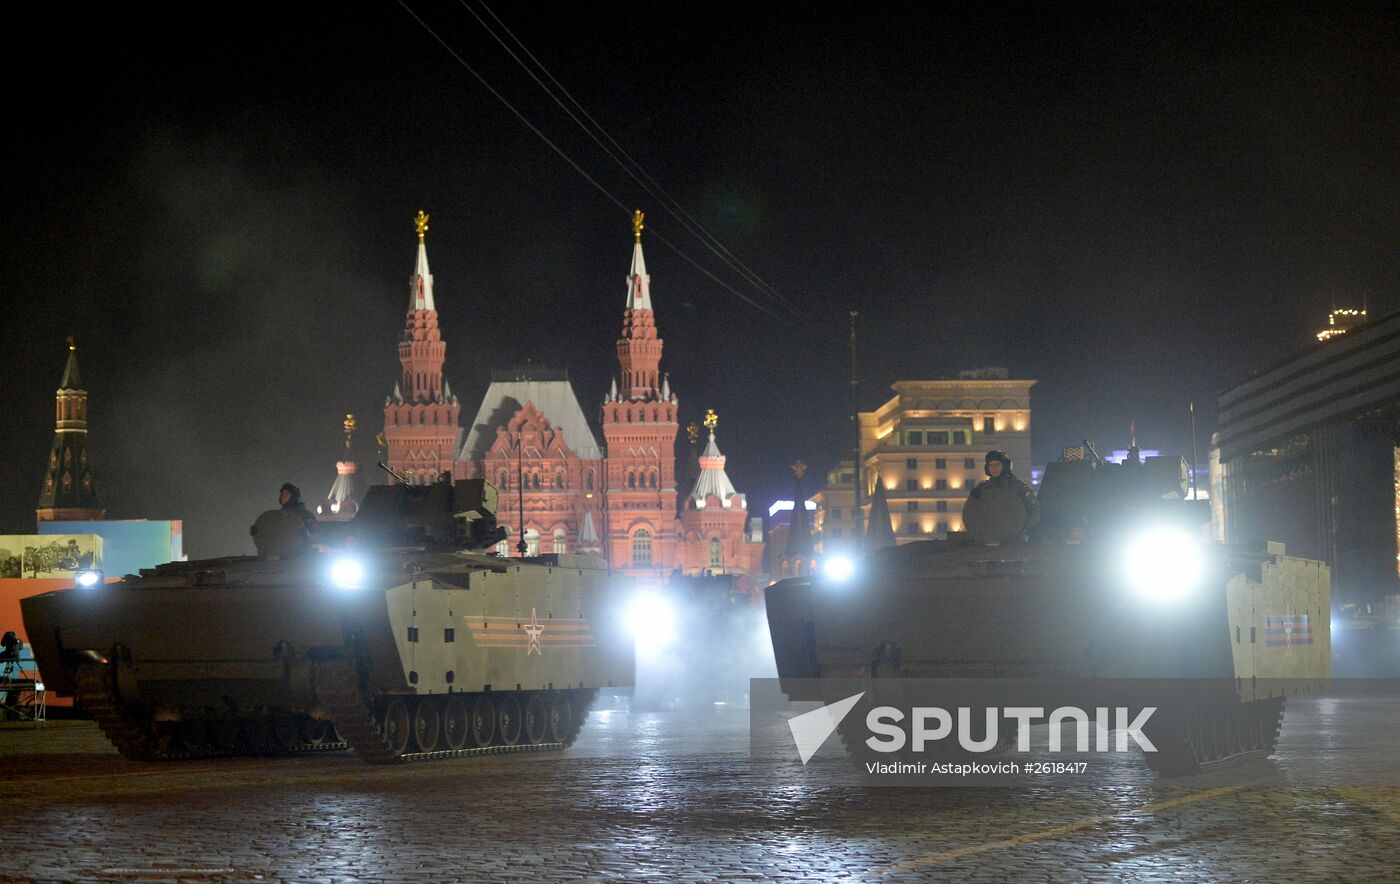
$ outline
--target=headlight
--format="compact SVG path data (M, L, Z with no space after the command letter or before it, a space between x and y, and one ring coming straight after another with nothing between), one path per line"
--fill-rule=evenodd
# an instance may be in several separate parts
M1124 565L1127 582L1139 594L1153 599L1170 600L1183 596L1197 587L1204 572L1203 554L1200 543L1187 532L1172 528L1157 528L1143 532L1130 541L1125 552Z
M363 564L359 559L348 556L343 556L335 560L331 565L329 573L331 583L339 589L354 589L362 586L365 578L365 569Z
M93 569L84 569L76 572L75 579L76 585L83 587L92 587L101 583L103 578L103 574L101 570Z
M654 647L671 639L674 629L675 614L669 600L654 592L636 595L627 613L628 623L638 643Z
M823 572L827 578L836 581L843 581L849 579L855 572L855 562L850 558L843 555L834 555L827 558L824 563Z

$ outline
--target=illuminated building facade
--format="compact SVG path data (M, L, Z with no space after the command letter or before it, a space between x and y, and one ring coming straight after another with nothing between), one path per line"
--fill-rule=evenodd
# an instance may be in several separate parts
M877 482L884 487L893 530L899 543L944 536L949 532L962 530L962 507L972 487L984 478L985 452L997 448L1012 457L1014 468L1029 476L1031 461L1031 389L1035 380L1010 378L1006 369L991 368L963 371L957 379L901 381L892 385L896 395L874 411L860 413L862 505L862 524L868 524L871 496Z
M1249 543L1270 540L1283 542L1290 554L1323 560L1331 566L1334 602L1363 606L1400 593L1400 380L1400 312L1328 336L1220 393L1218 401L1218 423L1210 458L1213 513L1223 541Z
M677 438L679 401L661 367L663 347L652 306L649 276L642 247L643 214L633 215L634 240L621 333L614 346L619 370L601 406L601 439L582 409L567 372L531 365L494 373L474 419L462 428L459 401L443 376L446 346L440 334L424 239L428 218L421 211L415 221L419 238L417 261L410 282L410 303L399 347L402 376L385 403L386 465L415 484L430 484L449 470L457 478L484 477L500 491L498 519L510 536L497 547L501 555L516 555L523 535L526 556L577 552L594 554L642 579L663 581L676 572L701 573L710 566L718 539L721 567L726 574L761 568L745 537L746 500L730 486L712 434L684 513L678 514Z

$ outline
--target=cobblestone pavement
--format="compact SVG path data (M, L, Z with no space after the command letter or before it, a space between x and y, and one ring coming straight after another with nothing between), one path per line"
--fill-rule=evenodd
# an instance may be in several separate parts
M759 784L748 770L748 717L725 708L704 714L595 712L578 744L566 753L490 757L388 767L369 767L342 753L301 758L136 765L116 757L91 724L72 722L0 727L0 880L548 880L615 879L683 881L785 878L888 880L1392 880L1400 860L1400 760L1390 742L1400 711L1397 700L1305 698L1291 703L1278 756L1231 772L1158 782L1130 755L1080 785L1013 789L864 789L815 768Z

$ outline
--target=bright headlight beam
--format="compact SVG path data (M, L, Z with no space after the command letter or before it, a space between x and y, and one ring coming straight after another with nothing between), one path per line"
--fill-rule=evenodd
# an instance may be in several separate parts
M843 581L849 579L855 573L855 562L850 558L843 555L833 555L826 559L823 570L825 577L835 581Z
M1200 543L1187 532L1172 528L1155 528L1143 532L1130 540L1124 552L1124 565L1126 581L1138 595L1158 600L1173 600L1191 592L1199 584L1204 572L1203 554Z
M365 570L362 562L354 557L344 556L335 560L331 565L329 575L333 585L341 589L352 589L360 587L364 583Z
M87 587L91 587L97 585L101 580L102 575L99 571L93 570L82 570L77 573L75 577L75 581L78 586Z
M627 611L627 621L638 643L649 646L654 646L665 643L673 637L675 614L668 600L656 593L638 594Z

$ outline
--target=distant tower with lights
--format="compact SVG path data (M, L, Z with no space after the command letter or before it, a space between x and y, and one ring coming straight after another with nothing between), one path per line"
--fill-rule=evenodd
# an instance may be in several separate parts
M97 497L94 474L88 452L87 393L83 387L79 372L74 338L68 337L68 360L56 396L56 421L55 436L43 481L36 514L38 521L100 520L106 513Z
M1325 341L1347 333L1350 330L1367 322L1367 311L1364 307L1360 309L1350 308L1334 308L1329 313L1327 326L1317 332L1316 337L1318 341Z
M792 516L788 527L785 548L778 562L779 577L800 576L812 573L815 567L815 543L811 528L811 518L806 508L807 499L803 479L807 466L800 460L791 466L795 480Z
M603 403L602 416L606 450L605 545L607 559L613 567L625 567L635 575L665 579L676 565L676 508L675 443L678 430L678 401L659 369L663 343L657 332L650 294L650 285L641 242L645 214L637 210L633 215L634 244L621 334L616 344L620 374Z
M355 488L355 476L357 469L352 450L352 437L357 425L353 414L347 414L342 424L345 438L343 460L337 462L336 467L337 476L325 500L317 506L317 519L323 521L347 521L353 518L357 510L357 503L354 498Z
M413 484L431 484L441 474L452 470L457 447L460 404L443 377L446 344L441 337L425 243L429 216L420 210L414 220L418 241L415 269L410 279L410 297L403 330L398 347L402 375L385 401L385 438L388 466Z

